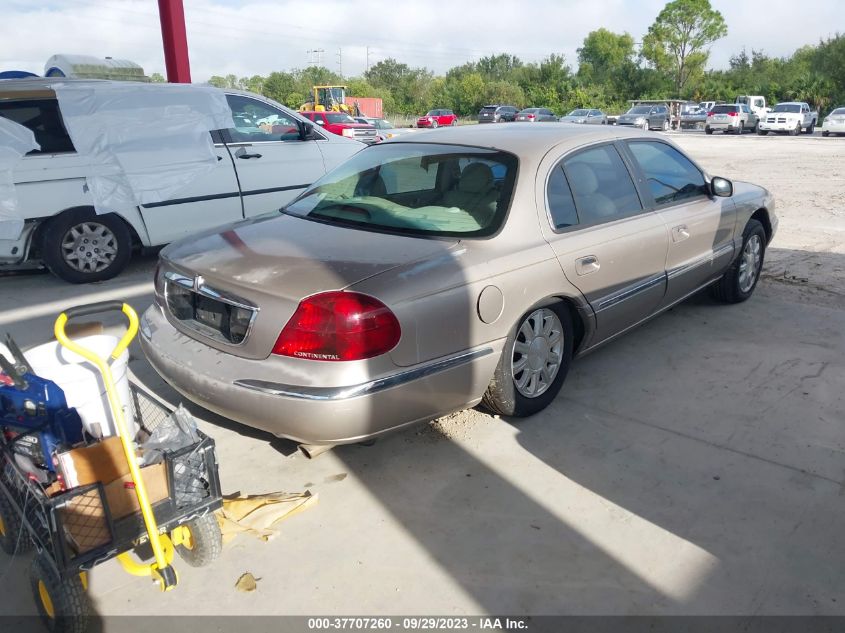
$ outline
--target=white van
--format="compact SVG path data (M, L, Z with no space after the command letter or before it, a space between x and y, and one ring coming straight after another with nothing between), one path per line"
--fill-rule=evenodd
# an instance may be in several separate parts
M315 180L365 147L362 143L323 131L291 110L263 96L236 90L224 90L236 127L211 132L218 159L216 168L193 180L175 198L117 213L95 215L92 198L85 185L85 158L76 153L65 127L52 85L84 80L37 78L17 80L0 80L0 115L32 130L41 149L26 155L13 172L19 212L25 220L25 229L17 240L0 240L0 268L43 264L61 279L76 283L104 280L115 276L125 267L134 249L154 247L215 226L279 209ZM149 84L137 83L132 87L142 92Z

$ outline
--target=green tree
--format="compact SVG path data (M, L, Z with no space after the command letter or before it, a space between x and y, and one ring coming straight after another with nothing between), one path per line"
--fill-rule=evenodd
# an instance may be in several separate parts
M154 83L165 83L166 81L165 77L160 73L155 72L150 75L150 81Z
M282 103L287 104L287 98L290 93L295 92L295 82L292 74L285 72L273 72L264 80L261 91L261 94Z
M652 64L657 70L666 74L672 78L676 95L680 95L690 79L701 76L709 55L708 46L727 34L727 26L720 12L712 9L709 0L674 0L666 5L649 28L648 34L643 39L642 56Z
M634 39L629 33L617 34L603 28L588 33L581 48L577 49L579 63L578 76L586 80L601 83L607 82L613 74L618 72L631 63L635 55Z

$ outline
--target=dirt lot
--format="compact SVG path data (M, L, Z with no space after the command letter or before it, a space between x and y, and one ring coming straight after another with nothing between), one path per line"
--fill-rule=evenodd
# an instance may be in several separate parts
M782 225L767 255L764 278L752 300L732 308L718 305L702 294L576 364L558 399L548 410L528 421L505 420L472 410L384 439L372 447L346 446L308 462L291 444L200 412L203 428L217 440L225 492L312 491L320 495L319 505L281 524L279 536L267 544L241 535L214 566L200 571L180 564L181 585L168 595L121 573L114 562L91 574L91 593L99 614L615 614L845 614L845 541L842 537L845 449L845 139L730 137L678 134L672 136L713 174L760 183L775 193ZM153 258L145 258L116 281L89 287L70 287L45 274L0 278L0 326L28 345L47 339L55 312L71 303L124 297L141 310L149 304ZM0 613L32 613L25 557L8 563L0 558ZM136 348L132 366L137 375L167 398L174 395L152 372ZM247 570L260 579L255 593L239 593L233 585Z

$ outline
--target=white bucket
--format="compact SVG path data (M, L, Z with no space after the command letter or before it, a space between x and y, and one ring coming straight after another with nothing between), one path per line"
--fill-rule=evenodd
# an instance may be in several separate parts
M53 341L28 350L24 354L36 375L54 382L64 391L68 406L76 409L87 432L96 437L118 435L102 377L95 366L80 356L64 348L58 342ZM129 440L134 439L139 429L131 413L129 384L127 372L128 352L124 351L118 359L110 360L110 354L119 342L117 337L105 335L93 335L73 340L79 345L93 352L110 363L112 376L123 408Z

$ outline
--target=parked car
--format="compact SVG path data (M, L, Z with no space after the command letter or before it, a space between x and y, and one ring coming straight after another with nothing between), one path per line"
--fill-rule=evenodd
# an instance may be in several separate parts
M709 109L705 108L703 103L693 103L683 104L680 109L680 125L681 129L700 129L704 127Z
M443 126L454 126L458 125L458 117L454 114L452 110L446 109L435 109L429 111L423 116L418 118L416 124L417 128L435 128Z
M718 299L731 304L749 299L756 286L766 249L778 225L771 194L757 186L710 176L667 139L616 128L557 124L514 131L507 126L471 126L414 134L369 147L321 179L277 215L251 219L173 244L161 251L153 304L142 317L141 344L152 366L185 397L228 418L308 445L356 442L481 403L489 410L507 416L528 416L545 408L557 395L573 360L710 285Z
M358 122L350 115L343 112L321 111L300 111L301 115L331 133L369 144L377 142L376 128L372 124Z
M809 105L805 102L784 102L778 104L760 120L758 127L758 134L766 135L770 132L785 132L792 136L800 134L802 130L809 134L813 134L818 117L818 111L811 111Z
M563 116L559 119L562 122L568 122L582 124L607 124L607 117L601 110L595 109L575 109L567 115Z
M85 188L86 157L77 154L63 122L59 104L52 88L56 82L82 84L87 80L36 78L0 81L0 115L31 129L42 149L26 155L14 172L19 209L27 224L18 240L0 240L0 267L43 264L59 277L74 284L112 278L125 267L134 248L155 247L214 226L278 209L330 169L360 150L364 145L321 131L298 114L265 97L237 90L225 90L236 128L211 132L219 162L215 168L187 185L176 198L115 213L95 215L91 193ZM126 90L137 91L140 98L149 84L126 82ZM79 249L93 243L93 235L107 246L97 252Z
M518 112L515 120L522 122L556 122L558 117L550 110L546 108L527 108Z
M710 134L717 130L721 130L725 133L731 133L742 134L745 130L756 131L759 123L757 116L750 110L749 106L742 104L725 104L714 106L712 110L707 114L705 126L705 133Z
M645 130L654 129L659 129L667 132L670 128L670 113L667 105L663 104L647 105L636 105L629 109L629 111L617 118L616 125L623 126L631 126L638 127Z
M826 137L832 134L838 135L845 134L845 107L839 107L830 112L823 121L822 132L822 136Z
M499 105L486 105L479 111L478 118L478 123L488 123L511 122L515 120L518 110L515 106Z
M373 126L376 130L376 137L379 142L392 138L404 133L413 132L414 128L397 128L388 120L381 118L373 118L361 116L353 117L355 121L359 123Z

